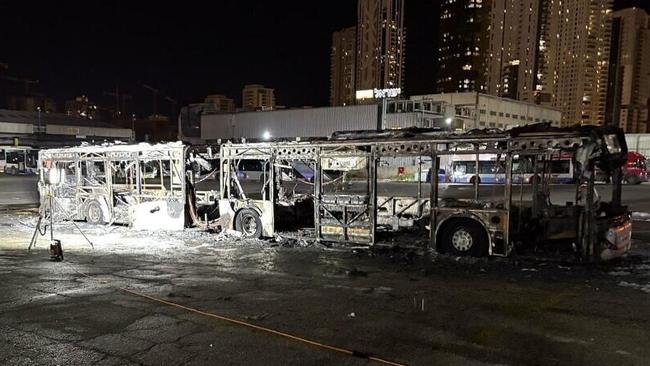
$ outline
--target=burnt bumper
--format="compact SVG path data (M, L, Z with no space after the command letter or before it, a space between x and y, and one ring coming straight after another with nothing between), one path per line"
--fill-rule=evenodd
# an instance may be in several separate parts
M620 257L629 252L631 248L632 236L632 220L630 214L621 215L610 221L608 226L604 227L604 232L600 239L600 250L599 255L600 259L605 261Z

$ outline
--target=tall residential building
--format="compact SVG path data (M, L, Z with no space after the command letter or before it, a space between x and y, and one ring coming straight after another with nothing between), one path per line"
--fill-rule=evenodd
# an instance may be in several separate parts
M358 0L356 80L356 90L404 88L405 39L404 16L404 0Z
M489 33L490 7L487 0L444 0L440 2L440 18L438 52L438 69L436 87L438 93L481 91L486 91L486 82L487 50L489 46L490 37Z
M543 8L546 13L540 28L538 83L536 87L536 98L539 103L550 105L561 110L563 114L563 124L568 125L577 123L602 125L605 121L605 107L606 101L610 41L612 0L544 0Z
M613 13L609 82L607 101L607 117L606 122L621 127L626 133L646 133L650 124L649 110L650 106L650 16L644 10L637 8L629 8Z
M441 0L441 22L439 36L439 60L437 87L437 92L456 92L479 91L493 95L531 102L534 100L535 78L538 39L542 0Z
M330 106L342 106L354 104L355 98L355 77L356 43L356 27L350 27L333 33L332 38L331 54L330 77Z
M249 84L244 87L242 94L242 105L244 109L257 110L263 110L274 109L276 105L275 102L274 89L264 87L263 85L257 84Z
M215 110L222 112L235 112L235 104L234 100L223 95L212 94L214 95L209 95L205 98L204 103L209 104L213 106Z
M541 9L542 0L492 0L490 12L489 43L487 62L487 72L486 89L489 94L530 102L534 102L536 67Z

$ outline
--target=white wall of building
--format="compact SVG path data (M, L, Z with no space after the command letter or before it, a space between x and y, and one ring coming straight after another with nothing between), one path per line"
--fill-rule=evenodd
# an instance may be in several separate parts
M463 115L464 129L481 128L496 128L507 129L533 123L549 122L554 126L560 126L562 116L561 111L547 106L543 106L525 102L483 94L471 93L445 93L441 94L434 94L415 96L411 97L412 100L430 100L440 102L444 102L455 106L458 114ZM475 118L475 112L477 108L477 96L478 98L478 108L480 116L477 126Z

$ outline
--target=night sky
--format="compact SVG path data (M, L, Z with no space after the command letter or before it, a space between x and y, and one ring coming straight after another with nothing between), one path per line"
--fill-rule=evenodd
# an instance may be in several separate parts
M160 1L70 1L41 2L15 1L0 1L0 61L10 64L4 74L41 80L35 90L52 97L60 103L77 95L85 94L102 104L111 105L112 98L102 94L106 91L113 91L118 81L121 89L133 95L137 113L151 113L152 95L139 85L147 84L160 89L183 104L200 101L208 94L225 94L240 101L242 86L247 83L261 83L276 89L277 103L291 107L307 105L320 106L327 104L329 91L329 50L332 31L356 24L356 0L309 1L305 0L251 1L241 0L164 2ZM437 0L406 0L407 52L407 94L432 92L435 74ZM617 1L617 7L643 4L650 9L650 1L644 0ZM14 84L3 82L0 87L21 89ZM162 113L168 108L168 104L160 99L159 103Z

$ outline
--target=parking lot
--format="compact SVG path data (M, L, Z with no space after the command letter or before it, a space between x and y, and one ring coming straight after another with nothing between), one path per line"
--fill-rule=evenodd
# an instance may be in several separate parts
M374 355L380 359L408 365L448 364L465 365L647 364L650 354L647 345L647 330L650 325L650 245L650 224L637 222L634 253L622 261L596 266L526 258L470 260L397 249L356 249L322 246L300 236L269 241L246 240L194 230L181 233L139 232L123 227L96 227L78 223L94 245L94 250L70 223L55 227L55 237L64 242L65 262L50 262L45 239L40 239L32 253L26 251L36 219L32 211L13 211L0 216L0 273L2 277L0 311L0 364L122 365L126 364L171 365L249 364L264 362L270 365L366 365L368 360L211 317L217 315L284 332L323 344L354 351L359 356Z

